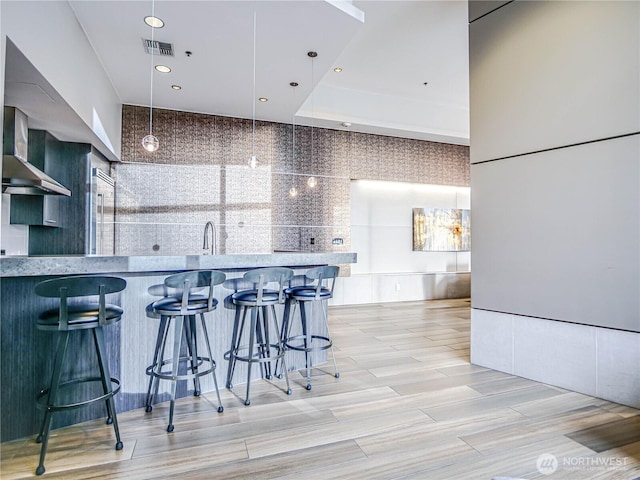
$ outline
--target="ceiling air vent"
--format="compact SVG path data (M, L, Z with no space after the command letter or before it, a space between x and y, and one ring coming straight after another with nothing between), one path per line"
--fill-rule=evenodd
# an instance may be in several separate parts
M142 38L143 44L146 53L155 55L166 56L174 56L172 44L148 39Z

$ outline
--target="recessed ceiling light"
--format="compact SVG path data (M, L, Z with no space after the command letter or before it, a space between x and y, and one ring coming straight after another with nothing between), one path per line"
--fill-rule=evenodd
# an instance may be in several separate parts
M171 68L167 66L163 65L156 65L155 68L158 71L162 73L167 73L171 72Z
M161 28L164 26L164 22L159 18L154 16L147 16L144 18L144 22L148 25L154 28Z
M268 101L268 98L262 97L261 96L258 100L261 102L263 102L263 103Z
M338 73L342 72L343 69L340 67L335 67L334 70L334 72Z
M349 122L342 122L341 125L346 128L352 127L350 126L353 125Z
M176 90L180 90L183 88L179 85L174 84L174 85L171 86L172 89Z
M299 84L296 82L290 82L290 84L289 85L293 87L297 87Z

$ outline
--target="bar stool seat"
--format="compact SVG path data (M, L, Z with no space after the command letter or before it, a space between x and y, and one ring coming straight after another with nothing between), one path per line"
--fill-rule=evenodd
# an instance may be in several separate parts
M174 432L173 420L177 385L178 380L194 380L194 396L199 396L201 392L200 377L212 374L218 402L217 412L222 413L223 409L215 373L216 365L212 352L204 314L217 308L218 300L213 297L214 287L224 282L226 275L218 271L192 271L169 276L165 279L163 293L167 296L152 303L146 310L149 317L160 319L153 361L146 369L146 374L150 376L146 402L146 411L151 412L154 399L157 395L160 380L171 381L171 389L168 432ZM198 353L198 328L195 315L200 315L200 326L206 349L207 357ZM171 356L165 357L166 346L172 321L174 325L173 344ZM186 355L181 354L183 340L186 345ZM186 371L180 369L180 362L186 363ZM207 294L201 293L204 288Z
M94 304L68 305L67 309L69 317L68 322L69 327L74 327L74 329L91 328L95 328L95 324L99 319L99 304ZM39 330L48 331L57 331L59 328L59 309L50 309L40 314L37 323ZM115 305L106 304L105 307L105 324L110 324L119 321L124 312L123 309Z
M234 293L232 297L234 304L239 305L247 304L245 305L250 306L257 302L258 294L258 289L252 290L246 290ZM279 292L274 290L269 290L265 289L262 293L262 301L265 303L278 303L279 299Z
M118 306L106 303L106 295L119 292L126 288L126 281L122 278L103 276L76 276L52 279L38 283L35 287L35 294L42 297L59 298L59 307L45 311L39 316L36 326L38 330L57 334L58 338L52 374L49 387L40 391L36 398L36 406L45 411L43 422L36 441L42 444L39 464L36 470L36 475L42 475L45 471L44 463L50 434L53 413L84 407L104 400L107 412L107 424L113 424L116 440L115 450L120 450L124 447L120 436L113 396L120 390L120 382L117 378L111 377L108 365L104 334L102 327L120 322L124 310ZM68 380L61 381L71 333L80 330L91 330L100 376L86 375ZM75 399L69 403L59 403L59 394L81 384L98 383L102 384L102 393L89 398L76 392L69 395ZM99 303L68 303L69 298L99 296Z
M327 299L332 298L332 291L324 286L323 285L318 293L315 286L302 285L304 286L298 286L292 287L285 289L285 294L290 297L298 297L295 299L300 299L308 301L316 299L316 295L320 299Z
M158 313L167 315L182 311L182 303L181 299L167 297L153 303L153 309ZM191 314L205 313L210 311L208 303L208 297L201 295L190 295L186 307L186 311ZM214 310L217 306L218 300L214 298L212 301L212 306Z
M311 373L312 363L311 352L331 349L334 366L334 378L340 378L333 350L333 343L329 334L328 317L328 312L325 308L325 301L332 298L335 284L335 280L339 273L339 266L326 266L309 269L305 275L305 281L310 280L316 283L286 288L285 293L287 298L285 309L283 331L285 349L304 352L307 372L307 382L306 389L311 391ZM327 334L322 336L315 326L317 333L313 333L314 328L312 324L314 317L313 306L319 302L322 309L322 317ZM300 305L300 318L302 330L302 335L291 335L291 316L295 316L296 305ZM310 314L308 317L305 306L310 303ZM331 281L330 286L324 286L323 281ZM292 304L294 314L290 316Z
M225 358L229 360L226 385L229 390L233 388L232 380L237 360L247 363L247 381L245 405L250 405L251 368L253 363L260 363L263 378L272 379L271 361L284 361L284 345L282 341L282 333L275 309L275 305L284 303L285 299L284 292L285 283L293 277L293 270L283 267L272 267L255 269L244 273L244 280L253 284L255 288L239 291L233 294L231 298L236 308L233 331L230 350L225 354ZM288 376L285 367L286 393L291 394ZM275 341L270 336L270 319L275 335ZM271 283L278 283L278 289L266 288ZM246 322L247 313L250 313L250 322Z

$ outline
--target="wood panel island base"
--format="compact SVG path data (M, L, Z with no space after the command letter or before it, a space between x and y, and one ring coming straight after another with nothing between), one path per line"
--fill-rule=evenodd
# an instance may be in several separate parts
M2 414L0 442L37 434L42 416L35 406L35 399L39 391L46 387L51 374L54 340L36 330L36 320L41 312L56 305L56 300L38 297L34 293L34 285L48 278L72 275L107 274L125 278L128 288L112 297L111 301L122 306L124 313L121 323L104 329L112 376L120 379L122 389L115 397L118 412L144 407L149 378L144 372L152 360L159 320L147 316L145 307L159 298L149 293L149 287L162 283L167 275L190 270L220 270L226 273L227 280L216 288L215 295L220 302L216 310L205 316L216 364L216 376L220 385L224 385L227 368L224 354L230 348L235 310L229 298L235 291L246 287L241 280L245 271L260 267L283 266L295 269L294 285L303 284L305 272L310 268L326 265L344 265L356 262L356 253L276 253L272 254L244 254L232 255L121 257L72 256L64 257L0 257L1 280L0 361L0 410ZM87 363L82 352L91 347L89 335L81 335L82 339L70 348L69 364L74 366L68 375L80 376L93 370L93 365ZM54 428L104 416L104 405L94 406L54 416ZM289 369L305 368L304 355L288 351ZM179 382L177 397L192 395L193 383ZM246 365L237 365L234 384L246 383ZM160 382L159 401L168 399L169 382ZM202 392L214 390L211 378L202 381ZM326 361L326 352L319 352L313 362ZM260 376L259 369L254 369L256 379ZM281 381L274 379L276 389ZM282 306L276 311L282 315Z

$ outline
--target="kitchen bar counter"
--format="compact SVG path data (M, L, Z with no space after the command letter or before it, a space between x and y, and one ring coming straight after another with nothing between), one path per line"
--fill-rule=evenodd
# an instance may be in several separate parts
M242 269L277 266L289 266L287 267L356 263L356 253L305 253L248 254L216 255L160 256L69 256L46 257L32 256L0 257L0 277L22 277L56 275L67 275L103 273L136 273L169 272L204 269Z
M36 434L43 414L35 409L35 399L38 391L47 385L52 367L52 355L55 347L53 336L36 330L36 320L40 312L57 305L57 300L39 297L34 294L34 286L40 281L56 276L91 274L109 274L124 278L127 282L126 290L112 296L108 301L121 305L124 310L122 321L105 329L111 373L121 381L121 390L115 397L118 412L139 409L142 416L148 380L145 369L153 357L158 320L146 316L146 307L159 298L149 293L149 287L163 283L167 275L187 270L214 269L225 271L227 279L214 293L219 302L218 309L206 315L214 357L217 363L216 375L220 386L224 389L227 365L222 355L229 349L233 327L234 309L229 297L238 289L251 288L241 280L245 271L255 268L273 266L287 266L295 270L294 284L302 284L307 269L321 265L355 263L356 253L276 253L230 255L110 257L86 256L36 257L1 257L0 380L0 410L4 419L0 423L0 443ZM85 358L93 349L90 336L80 332L69 351L76 376L95 367ZM103 416L103 405L96 405L86 408L54 416L54 428ZM243 383L246 379L246 366L238 364L234 383L240 393L244 391ZM289 368L304 368L304 355L288 352ZM213 389L212 379L203 377L202 388L204 393ZM191 394L184 382L179 383L178 396L183 397ZM168 399L168 382L161 382L161 400ZM314 360L314 365L326 359L326 352L316 352L324 354ZM275 380L273 388L281 388L285 381ZM294 397L302 388L292 384ZM254 367L252 374L259 376L259 369ZM281 305L277 314L283 314Z

